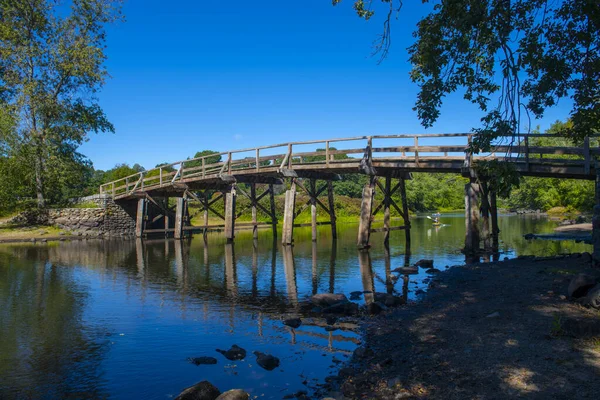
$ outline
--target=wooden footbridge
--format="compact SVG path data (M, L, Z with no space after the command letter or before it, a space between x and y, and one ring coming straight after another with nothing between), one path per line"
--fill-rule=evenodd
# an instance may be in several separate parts
M336 237L336 222L332 181L339 180L343 174L363 174L371 176L363 191L358 240L358 247L368 247L373 216L383 209L384 223L385 241L389 240L389 231L404 230L408 249L410 245L410 229L405 182L413 172L458 173L470 179L465 188L465 196L467 233L465 251L479 251L481 238L486 248L496 248L498 239L496 194L489 188L485 177L477 176L476 167L480 161L493 160L512 163L516 171L524 176L596 179L595 159L600 153L599 148L591 148L587 137L580 147L535 146L536 138L559 136L538 134L520 135L514 143L510 137L499 138L488 154L474 154L469 150L473 134L460 134L383 135L288 143L212 154L165 165L101 185L100 192L111 195L116 201L127 202L137 201L136 216L136 233L138 237L148 234L173 234L176 239L192 232L205 232L212 228L224 228L227 241L233 241L236 225L251 227L256 238L259 226L269 225L276 231L278 218L274 198L277 188L285 184L285 204L281 238L284 245L292 244L295 217L310 207L313 242L317 237L317 209L322 209L329 217L332 233ZM236 198L239 194L249 198L252 223L235 223L245 210L236 211ZM191 227L188 202L197 202L204 215L204 225ZM391 226L390 211L393 206L405 221L402 226ZM296 194L298 189L308 194L308 203L296 208ZM221 225L209 225L209 210L225 222ZM382 203L374 206L374 196L377 187L384 194ZM224 201L224 216L212 206L218 201ZM258 209L270 217L268 222L257 221ZM397 204L391 196L399 191L402 204ZM269 207L259 203L265 196L269 196ZM168 198L176 198L176 207L170 207ZM326 205L320 198L326 193Z

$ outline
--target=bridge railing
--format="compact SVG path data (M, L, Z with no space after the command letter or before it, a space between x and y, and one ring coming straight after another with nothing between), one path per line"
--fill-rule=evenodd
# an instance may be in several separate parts
M538 138L560 138L565 136L542 134L523 134L515 142L513 137L499 137L488 153L472 154L468 150L474 134L466 133L453 133L455 134L389 135L379 135L294 142L216 153L166 164L107 183L100 186L100 193L108 193L114 197L130 195L135 192L197 180L222 178L226 175L268 172L281 172L281 170L321 165L325 168L335 168L341 165L348 167L354 165L358 166L363 158L369 157L374 161L411 161L417 164L431 159L454 160L465 160L465 165L469 166L474 161L482 159L502 159L526 163L550 163L558 160L562 163L583 164L586 171L590 170L593 157L600 154L599 148L590 146L590 138L586 137L581 146L548 146L535 144Z

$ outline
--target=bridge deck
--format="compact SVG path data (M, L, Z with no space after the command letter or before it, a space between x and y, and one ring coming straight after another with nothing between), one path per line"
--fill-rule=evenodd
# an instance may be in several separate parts
M472 139L472 134L430 134L426 135L388 135L287 143L226 152L180 161L135 174L100 186L100 192L110 194L116 199L134 198L148 192L160 194L179 193L189 189L217 188L236 182L259 183L279 183L283 177L298 177L335 179L339 174L364 173L382 176L402 176L412 172L453 173L464 173L483 160L496 160L512 163L517 171L525 176L553 177L595 180L595 156L600 154L600 149L590 147L588 137L581 146L562 147L552 146L529 146L529 140L540 137L558 137L554 135L520 135L521 140L515 145L505 145L509 138L504 138L486 154L471 154L468 147Z

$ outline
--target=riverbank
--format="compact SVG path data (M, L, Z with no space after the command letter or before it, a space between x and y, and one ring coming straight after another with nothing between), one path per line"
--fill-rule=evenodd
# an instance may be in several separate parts
M438 275L421 301L395 309L363 322L365 346L355 352L350 364L329 380L328 390L335 398L370 399L416 398L439 399L504 399L508 397L547 398L597 398L600 388L600 311L586 308L567 298L567 287L575 274L589 270L589 254L544 259L534 258L455 267Z

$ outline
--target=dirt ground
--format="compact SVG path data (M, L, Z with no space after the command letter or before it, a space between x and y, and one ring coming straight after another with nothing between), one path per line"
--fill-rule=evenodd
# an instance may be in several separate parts
M373 399L425 398L430 399L495 399L518 398L545 399L600 399L600 311L586 308L566 298L568 284L575 273L589 270L589 254L543 259L532 258L456 267L439 274L421 301L388 311L364 322L365 346L355 352L350 365L340 371L338 376L330 378L329 396L336 398Z

